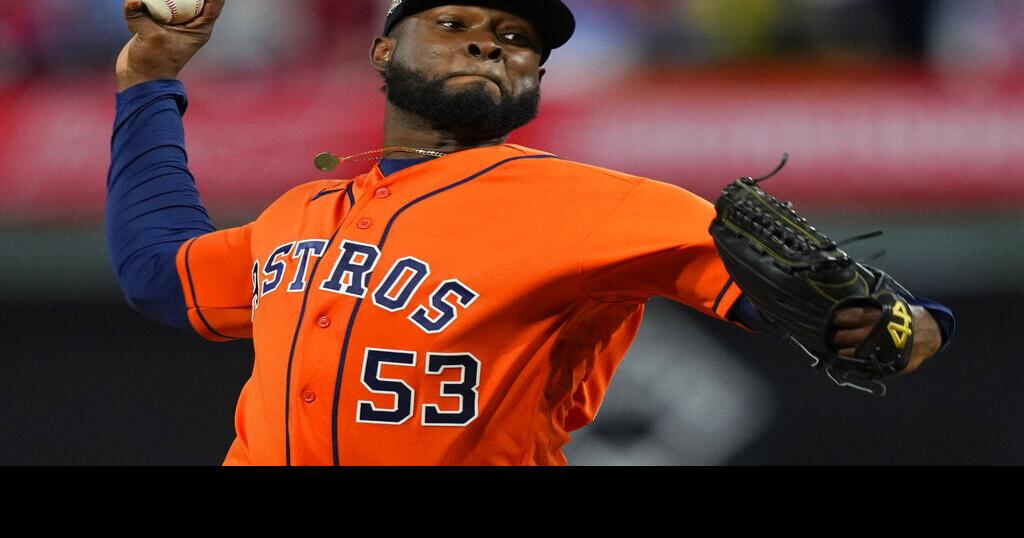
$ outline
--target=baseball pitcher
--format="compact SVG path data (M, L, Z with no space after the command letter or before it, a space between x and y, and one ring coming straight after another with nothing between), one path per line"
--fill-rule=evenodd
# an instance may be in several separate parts
M241 391L235 416L236 437L223 462L228 465L393 465L566 464L563 448L573 431L593 421L614 373L636 334L648 299L660 295L744 328L787 337L813 354L838 383L865 388L882 376L912 371L941 348L953 332L953 316L945 306L914 296L877 270L854 263L825 236L809 236L801 220L745 178L745 197L716 206L674 185L559 158L553 153L506 143L510 133L537 117L546 59L574 33L574 15L561 0L394 0L372 48L369 66L383 77L387 104L382 147L361 147L352 155L321 154L315 164L325 171L344 161L375 161L363 175L313 181L291 189L245 226L215 231L201 201L186 160L182 119L189 101L177 74L210 39L226 1L207 0L196 18L180 24L158 23L138 0L126 0L124 13L133 37L117 58L117 112L112 141L107 220L110 253L128 303L148 316L214 340L253 339L256 354L252 375ZM810 309L814 290L831 290Z

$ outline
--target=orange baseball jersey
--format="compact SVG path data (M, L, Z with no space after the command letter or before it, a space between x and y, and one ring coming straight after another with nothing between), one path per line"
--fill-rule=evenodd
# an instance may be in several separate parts
M201 236L182 245L176 259L192 326L210 340L254 339L254 371L241 392L235 416L236 436L224 464L303 465L566 464L562 449L573 431L593 421L614 373L638 329L647 299L662 295L722 319L740 295L721 262L707 230L715 212L711 203L673 185L564 160L532 149L509 144L457 152L383 176L378 167L354 179L317 181L291 189L250 224Z

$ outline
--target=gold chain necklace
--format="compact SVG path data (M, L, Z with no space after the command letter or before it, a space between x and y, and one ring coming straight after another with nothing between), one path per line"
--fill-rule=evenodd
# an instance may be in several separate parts
M317 169L326 172L333 170L342 162L357 161L379 161L384 159L386 154L398 151L423 155L433 157L441 157L448 154L436 151L417 148L398 146L400 147L386 147L368 151L344 157L339 157L332 153L328 152L324 152L317 155L314 160L314 164Z

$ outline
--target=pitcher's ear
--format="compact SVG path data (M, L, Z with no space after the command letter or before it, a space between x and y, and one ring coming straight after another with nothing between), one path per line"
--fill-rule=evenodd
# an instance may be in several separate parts
M386 72L394 52L396 41L394 38L383 36L377 36L374 40L371 50L371 63L375 70L382 74Z

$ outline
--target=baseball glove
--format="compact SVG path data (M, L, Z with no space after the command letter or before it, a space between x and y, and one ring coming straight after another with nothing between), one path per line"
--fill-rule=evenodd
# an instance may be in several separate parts
M725 188L716 203L717 216L710 227L718 252L731 276L765 319L778 327L785 336L815 359L814 367L824 371L837 384L883 395L886 387L878 380L899 373L907 366L912 352L914 329L911 312L906 301L913 296L884 272L854 260L833 241L795 212L792 203L781 202L760 188L757 184L781 171L788 158L787 154L774 172L762 178L741 178ZM871 306L882 311L882 318L850 357L839 355L831 342L830 327L836 312L845 307Z

